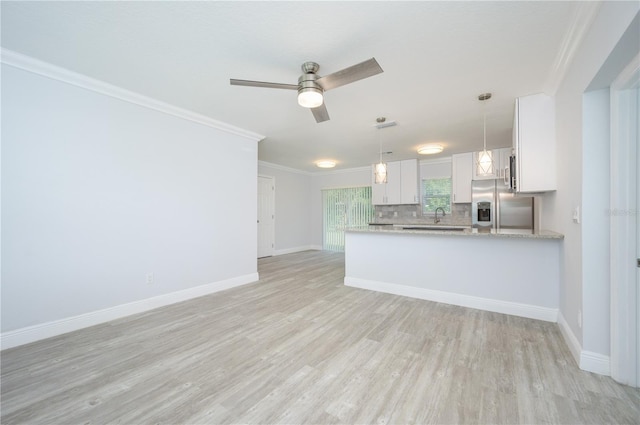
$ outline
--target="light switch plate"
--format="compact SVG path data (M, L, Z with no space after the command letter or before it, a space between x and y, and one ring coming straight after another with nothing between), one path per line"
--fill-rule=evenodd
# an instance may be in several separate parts
M572 218L574 223L580 223L580 207L578 206L577 205L574 209Z

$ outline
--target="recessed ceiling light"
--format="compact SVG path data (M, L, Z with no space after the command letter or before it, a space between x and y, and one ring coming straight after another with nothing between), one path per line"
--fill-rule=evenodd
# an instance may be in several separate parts
M316 161L316 166L320 168L331 168L335 167L336 163L336 161L330 160L318 160L320 161Z
M422 146L418 148L418 154L425 155L435 154L440 153L444 150L443 149L442 145L438 144L428 144Z

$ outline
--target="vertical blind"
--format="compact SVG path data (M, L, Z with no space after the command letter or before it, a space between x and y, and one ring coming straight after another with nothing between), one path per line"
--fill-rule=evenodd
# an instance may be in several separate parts
M374 219L374 210L371 199L371 186L366 187L359 187L335 189L327 189L322 191L323 197L323 249L333 251L344 251L344 231L346 227L367 225Z

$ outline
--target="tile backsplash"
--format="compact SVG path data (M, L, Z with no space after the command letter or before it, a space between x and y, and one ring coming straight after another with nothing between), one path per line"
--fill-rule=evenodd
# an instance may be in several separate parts
M431 213L427 215L423 215L422 210L422 205L377 205L375 208L375 215L374 222L384 224L434 224L434 215ZM452 214L447 213L438 224L445 225L471 225L471 203L465 204L452 204Z

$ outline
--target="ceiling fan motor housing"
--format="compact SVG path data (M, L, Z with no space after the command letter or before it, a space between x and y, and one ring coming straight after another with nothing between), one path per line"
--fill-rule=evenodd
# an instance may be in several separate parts
M323 89L317 82L318 76L314 73L303 73L298 80L298 99L301 106L311 108L320 106L323 102Z

